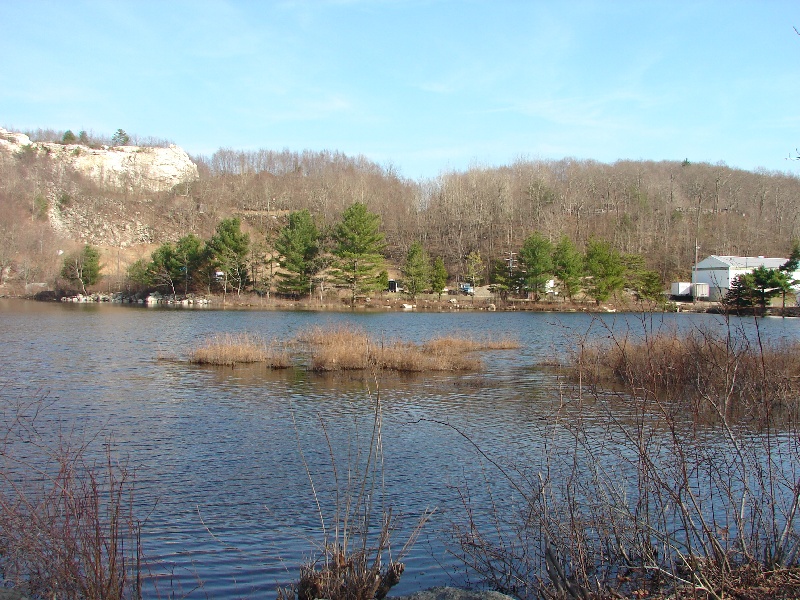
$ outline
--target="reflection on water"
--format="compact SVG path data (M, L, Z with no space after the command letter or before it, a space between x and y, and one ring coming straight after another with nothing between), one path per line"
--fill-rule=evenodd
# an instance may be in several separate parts
M46 304L0 300L0 393L6 399L46 397L48 408L39 421L46 432L74 426L90 435L112 438L137 471L139 505L146 516L143 543L159 592L198 597L231 598L272 595L276 586L291 581L320 538L319 516L299 449L307 462L327 515L336 489L328 440L339 472L353 464L354 447L368 441L377 394L375 382L354 373L319 375L296 369L271 372L260 367L202 368L182 362L187 350L203 338L219 332L246 332L277 340L291 339L303 328L344 322L363 328L375 336L421 342L435 335L511 336L523 343L520 350L484 353L485 370L481 373L386 376L379 381L382 408L386 500L402 517L401 540L428 507L440 509L407 561L407 572L393 594L408 593L430 586L465 582L457 562L447 554L443 534L454 512L462 510L457 485L496 476L474 446L495 457L523 456L527 467L541 456L548 421L560 402L557 376L535 365L563 357L582 335L594 338L651 328L723 327L718 318L704 315L610 315L604 319L584 314L510 313L349 313L159 310L100 305ZM762 336L800 338L800 321L761 320ZM752 331L752 321L742 320L734 324ZM481 485L472 486L479 502Z

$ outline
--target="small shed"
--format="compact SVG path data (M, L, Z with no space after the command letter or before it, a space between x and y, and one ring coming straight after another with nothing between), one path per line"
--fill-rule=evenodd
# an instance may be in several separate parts
M709 299L713 301L721 300L727 293L733 280L740 275L748 273L759 267L764 267L770 269L778 269L787 262L788 258L770 258L761 256L757 257L727 256L712 255L696 263L692 273L692 284L707 284L709 288ZM793 279L800 279L800 270L792 275Z

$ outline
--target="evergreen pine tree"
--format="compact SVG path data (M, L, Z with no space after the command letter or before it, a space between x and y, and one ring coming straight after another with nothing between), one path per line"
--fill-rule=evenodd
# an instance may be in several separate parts
M275 248L280 256L279 265L284 271L278 274L279 280L278 289L281 293L295 295L309 295L312 290L312 277L318 270L319 240L319 232L308 209L290 213L288 225L282 229L275 242Z
M623 287L625 268L620 255L608 242L592 238L587 244L584 257L585 272L587 276L589 289L597 304L606 300L615 292Z
M334 275L337 281L346 285L351 291L351 302L355 302L357 296L380 288L381 282L380 274L384 267L384 258L382 254L385 247L384 236L380 229L380 217L369 211L364 203L354 203L344 212L342 219L333 232L334 249L333 254L335 258Z
M525 287L534 294L534 299L538 300L546 291L547 282L551 279L554 270L552 257L553 249L551 242L537 232L529 236L524 242L519 254L520 263Z
M554 249L553 254L553 274L557 277L561 284L561 288L568 299L571 301L576 293L580 290L581 280L583 273L583 263L582 256L573 243L567 236L563 236Z
M403 278L403 284L406 292L413 300L420 293L429 288L430 282L430 260L427 254L419 242L414 242L411 246L407 254L405 263L402 269Z
M74 283L80 283L83 294L87 294L87 288L95 284L99 281L101 268L100 261L100 256L98 250L92 246L87 244L80 252L74 253L65 258L62 265L61 276Z
M440 300L441 300L441 296L447 284L448 274L443 259L440 257L436 257L432 266L430 278L430 283L432 292L438 294Z

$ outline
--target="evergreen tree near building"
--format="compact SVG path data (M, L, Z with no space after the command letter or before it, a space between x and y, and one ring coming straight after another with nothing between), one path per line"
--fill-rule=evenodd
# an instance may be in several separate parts
M593 238L588 241L584 255L584 269L586 277L586 283L590 293L594 297L597 304L606 301L614 293L623 288L624 282L625 266L619 253L606 241Z
M222 275L223 294L227 293L228 288L235 289L239 296L246 285L248 280L247 260L250 242L249 235L241 231L241 222L239 218L227 218L220 222L214 234L207 242L206 249L210 267L220 271Z
M579 251L569 237L563 236L553 250L553 273L560 283L564 295L571 301L577 292L580 290L583 273L583 259Z
M731 281L730 286L723 300L723 304L732 308L745 308L754 306L756 303L751 279L748 274L740 274Z
M781 272L786 273L790 281L788 286L783 291L783 307L786 308L786 296L791 290L792 286L795 286L800 283L800 280L793 279L794 275L800 268L800 240L794 240L792 244L792 249L788 260L779 269Z
M787 292L791 287L791 279L787 272L776 269L770 269L762 266L755 268L752 272L739 275L733 280L724 300L725 305L738 308L760 306L761 310L765 310L767 305L771 299Z
M500 259L493 261L490 272L490 290L504 301L508 299L509 295L513 292L517 292L523 285L520 279L520 270L514 270L507 260Z
M484 264L481 255L479 251L472 251L465 257L466 273L466 280L472 284L473 288L479 286L482 282L483 278Z
M333 231L334 278L340 283L347 286L351 291L351 302L355 302L357 296L379 289L381 285L381 273L384 269L384 258L382 254L385 247L384 236L380 229L380 216L369 211L364 203L354 203L344 213L340 222Z
M621 257L625 266L625 285L636 293L640 299L655 301L661 301L665 298L663 286L660 275L656 272L646 268L645 258L641 255L635 254L628 254Z
M788 260L779 269L779 270L788 274L791 276L794 272L800 270L800 240L795 240L792 245L792 249Z

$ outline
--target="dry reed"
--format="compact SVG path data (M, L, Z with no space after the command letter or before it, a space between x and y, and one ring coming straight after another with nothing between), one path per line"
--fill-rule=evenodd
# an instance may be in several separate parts
M762 419L768 416L796 419L800 414L800 343L759 344L741 336L721 335L708 331L697 330L685 335L674 332L663 332L637 339L613 337L608 344L583 344L573 356L573 367L581 372L584 383L599 385L617 384L627 391L638 395L645 391L685 407L689 405L700 413L722 409L726 415ZM706 406L710 400L723 400L724 407Z
M472 340L464 337L450 336L435 338L422 344L400 341L387 342L370 338L363 330L338 326L328 328L314 327L300 334L297 341L307 344L310 349L310 369L318 371L361 370L373 368L401 372L458 371L469 371L481 369L482 364L480 359L469 354L481 350L509 349L518 348L520 343L507 338L496 340Z
M437 354L450 354L470 352L485 350L508 350L520 348L520 343L516 340L506 337L497 339L491 338L474 340L459 336L451 335L435 338L423 344L423 347L426 352Z
M190 351L189 358L190 363L227 366L250 363L265 363L271 368L288 368L292 364L287 351L272 344L268 344L260 338L246 334L217 334L208 339L200 346Z

